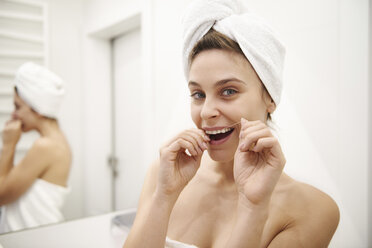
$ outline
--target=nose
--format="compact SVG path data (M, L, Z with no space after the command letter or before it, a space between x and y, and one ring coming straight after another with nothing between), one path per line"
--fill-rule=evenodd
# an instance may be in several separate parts
M219 114L219 112L217 108L216 104L213 99L210 99L206 98L202 107L202 109L200 115L202 119L206 120L216 118Z

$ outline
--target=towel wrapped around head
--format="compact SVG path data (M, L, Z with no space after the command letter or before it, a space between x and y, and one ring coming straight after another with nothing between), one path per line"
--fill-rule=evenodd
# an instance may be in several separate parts
M282 76L284 61L285 51L284 47L266 21L254 14L247 12L243 3L237 0L195 0L186 11L183 17L183 60L185 76L188 80L190 65L189 56L193 48L202 37L212 28L228 37L238 43L245 56L248 60L265 86L276 105L279 105L282 88Z
M18 94L22 100L38 113L49 118L57 118L57 114L65 92L63 79L44 67L31 62L27 62L18 69L14 82L17 89Z

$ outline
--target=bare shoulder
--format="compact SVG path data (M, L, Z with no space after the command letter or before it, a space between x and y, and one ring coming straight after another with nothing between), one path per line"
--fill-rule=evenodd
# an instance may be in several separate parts
M49 137L41 137L34 141L31 149L41 154L47 159L55 160L57 159L61 161L68 160L72 159L71 158L71 151L69 145L62 141L57 140Z
M323 222L325 221L336 228L338 224L339 220L339 209L336 203L329 195L322 191L311 185L294 180L291 190L293 194L298 200L294 203L295 209L299 211L306 210L308 214L302 216L307 222Z
M33 151L45 153L45 155L49 154L52 150L53 151L54 146L54 142L51 139L43 137L39 137L41 138L36 139L33 144L31 148Z
M297 234L297 239L301 239L303 243L312 242L313 244L318 243L319 247L323 247L324 244L328 244L337 228L340 217L339 209L335 201L326 193L308 184L294 180L287 176L286 183L281 186L280 192L282 203L288 208L288 212L289 219L283 231L288 231Z

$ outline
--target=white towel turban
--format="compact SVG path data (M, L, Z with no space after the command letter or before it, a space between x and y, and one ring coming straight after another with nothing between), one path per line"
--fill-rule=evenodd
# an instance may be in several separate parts
M195 45L212 27L217 31L223 34L238 43L244 54L255 70L262 82L265 86L276 105L279 105L282 88L282 76L284 61L285 49L265 20L254 14L247 12L245 6L237 0L195 0L186 11L183 17L183 59L185 76L188 80L189 66L189 55Z
M45 68L32 62L27 62L18 69L15 79L15 85L20 98L34 110L41 115L52 118L57 118L57 114L65 92L63 80L52 72Z

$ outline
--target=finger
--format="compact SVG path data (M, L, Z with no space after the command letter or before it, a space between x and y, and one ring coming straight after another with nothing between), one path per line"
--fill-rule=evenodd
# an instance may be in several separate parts
M209 136L206 134L204 130L200 130L199 128L199 132L200 131L204 141L207 142L211 141L210 140Z
M14 123L15 127L20 128L22 123L21 122L20 120L14 120Z
M205 135L203 131L195 129L196 130L188 130L187 133L193 137L197 142L200 148L203 150L207 149L207 144L205 138L203 136Z
M265 149L270 149L272 154L276 157L280 158L279 157L283 156L282 153L282 152L278 139L275 137L267 137L263 138L260 138L257 142L256 146L251 150L258 153L261 152Z
M198 154L198 153L195 149L192 143L184 139L180 138L174 142L168 147L169 151L175 154L176 154L181 151L183 152L187 149L192 156L197 156Z
M265 124L261 122L257 124L241 130L240 133L239 138L242 139L247 136L247 135L251 133L262 129L267 128L266 124Z
M192 129L186 130L189 131L194 132L200 134L200 135L203 139L204 142L209 142L210 140L209 136L205 133L205 131L201 129L194 128Z
M202 154L205 149L207 149L207 142L209 141L209 137L207 137L203 130L194 128L193 129L189 129L180 134L180 137L182 137L188 140L193 143L194 147Z
M198 153L199 154L203 153L204 149L201 147L200 146L197 138L193 136L197 136L197 134L193 134L190 132L186 131L180 135L180 138L184 139L188 141L192 144L194 148Z
M264 138L260 138L257 142L255 146L251 151L260 152L265 149L269 149L273 148L273 147L277 142L275 137L266 137Z
M19 125L15 120L8 120L5 124L5 128L8 129L15 129L20 127L20 123Z
M15 119L11 119L7 121L6 120L6 125L10 125L11 123L15 123L16 120Z
M268 137L272 136L272 135L269 129L267 128L250 133L243 139L241 141L240 149L242 152L252 150L255 145L260 138Z
M163 146L163 147L167 147L168 146L174 142L185 132L195 130L193 131L198 130L198 131L205 141L208 142L210 141L209 137L205 134L203 130L199 129L193 128L194 129L184 130L183 131L179 133L171 139L166 142Z
M251 126L257 125L258 124L263 122L259 120L251 121L246 120L248 119L242 118L241 119L241 125L243 129L246 128L250 127Z
M179 138L189 142L193 147L196 152L196 154L189 150L189 153L193 156L202 155L202 154L204 150L200 147L199 146L197 139L195 139L192 135L187 132L189 131L186 131L182 133Z
M5 123L10 124L17 126L20 126L21 125L21 121L17 119L11 119L9 120Z

